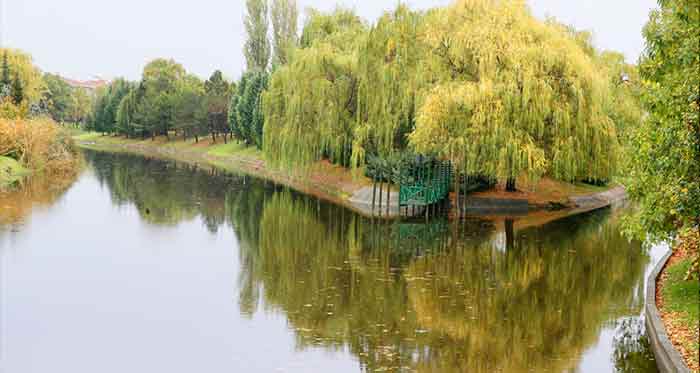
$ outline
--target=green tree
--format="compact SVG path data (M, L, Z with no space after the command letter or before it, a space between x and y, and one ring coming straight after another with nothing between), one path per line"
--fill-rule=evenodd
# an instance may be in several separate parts
M642 100L648 114L642 124L633 134L629 191L640 207L634 221L634 230L641 235L664 239L682 229L700 225L700 73L700 0L659 0L659 9L652 11L650 19L643 32L646 42L646 50L640 62L640 71L643 82Z
M9 60L7 51L3 52L2 73L0 79L0 96L9 95L9 92L12 81L11 82L10 71Z
M19 50L13 49L0 49L3 54L3 63L2 74L0 74L0 82L4 82L8 96L12 96L12 86L18 76L22 86L23 102L29 106L39 103L45 89L45 85L41 71L34 65L32 56Z
M245 141L243 124L239 120L238 106L240 99L241 93L244 92L246 87L248 78L247 74L243 74L243 75L234 89L232 90L231 97L229 104L228 115L228 120L232 135L239 140Z
M302 33L300 47L288 64L275 70L264 98L265 132L264 152L271 161L304 164L323 158L354 167L364 166L367 155L389 156L406 148L452 160L460 173L482 175L491 179L500 179L513 189L516 178L524 174L535 180L545 174L567 181L586 179L607 180L617 171L619 148L616 124L612 115L610 73L602 64L586 33L573 33L562 25L536 20L522 2L500 2L488 0L461 0L448 7L417 13L403 6L385 14L371 29L351 12L341 9L329 14L311 11Z
M229 115L229 124L234 135L249 145L254 145L262 150L263 141L264 115L262 107L262 96L268 85L269 75L263 71L249 71L243 75L240 82L238 83L236 93L231 97L229 106L232 111Z
M143 90L144 90L141 108L144 125L153 138L157 135L164 135L169 138L169 131L175 118L176 110L177 96L182 83L186 76L186 72L184 68L173 60L157 59L148 64L144 69L142 81Z
M367 28L361 20L351 11L340 9L330 14L324 14L312 10L302 32L301 49L296 52L293 60L275 70L263 98L264 126L264 153L273 163L293 163L297 165L306 164L325 157L342 164L344 156L352 145L354 129L358 120L356 113L358 73L357 48L365 40Z
M228 123L228 113L230 98L230 85L223 77L221 71L217 70L212 75L204 84L205 96L204 102L206 113L206 118L213 141L216 141L216 135L222 132L224 143L227 143L227 136L231 129Z
M522 2L467 1L463 0L443 10L432 13L425 42L430 52L425 69L437 83L427 92L417 114L416 129L409 137L412 146L420 152L434 152L448 158L465 174L478 174L505 181L510 190L514 189L515 179L523 174L534 180L545 174L567 181L585 179L606 180L616 173L619 148L615 124L605 110L609 93L608 76L597 69L594 61L570 34L556 25L543 23L535 19Z
M246 60L248 69L266 70L268 66L270 58L270 42L268 38L268 5L267 0L246 0L246 13L244 19L244 23L247 36L244 47L244 53Z
M284 65L289 61L289 55L291 51L297 44L297 28L298 10L296 0L272 0L271 9L271 20L273 32L273 43L274 55L273 66Z
M43 78L46 85L46 89L44 93L44 98L47 105L48 113L56 122L61 123L66 121L69 115L68 114L72 102L72 88L58 75L46 73Z
M138 89L133 87L132 87L126 95L122 99L119 104L116 115L116 126L119 133L124 134L127 138L135 136L138 127L137 111L138 113Z
M194 137L198 143L199 137L203 132L201 124L204 119L200 116L201 109L203 105L204 95L204 86L200 79L192 75L188 75L184 80L178 91L176 101L176 107L174 124L174 128L181 131L183 138Z
M10 95L14 104L18 106L21 105L25 98L23 82L21 80L19 74L16 74L11 86L11 93Z
M92 111L88 125L89 129L106 134L117 133L121 133L117 121L117 115L122 99L128 94L132 87L132 84L124 79L119 78L106 87L101 89L97 92Z
M89 114L92 103L92 98L85 89L79 88L74 88L71 93L68 113L67 118L70 122L77 124L81 124L85 122Z

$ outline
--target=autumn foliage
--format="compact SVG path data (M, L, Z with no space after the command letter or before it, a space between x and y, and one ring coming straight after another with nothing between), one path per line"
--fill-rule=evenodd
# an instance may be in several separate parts
M75 172L77 160L77 153L72 140L53 120L45 118L29 119L2 119L0 121L0 156L7 156L13 158L34 171L47 172L54 174L67 174Z
M339 10L331 14L314 13L307 22L301 40L301 48L293 54L288 64L274 71L263 100L265 119L264 152L272 163L308 164L325 157L338 164L362 167L369 156L389 157L406 149L451 160L457 172L502 180L526 176L533 180L545 175L564 181L587 180L606 182L617 174L621 151L619 133L640 115L635 100L621 100L628 92L614 89L620 84L620 66L608 66L611 54L596 51L585 34L551 20L543 22L534 18L524 1L459 0L446 7L438 7L425 12L412 10L403 5L385 14L371 27L350 11Z

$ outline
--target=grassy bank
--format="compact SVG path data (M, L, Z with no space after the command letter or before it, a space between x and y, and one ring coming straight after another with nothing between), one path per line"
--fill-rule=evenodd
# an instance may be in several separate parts
M31 172L20 164L19 162L12 158L3 156L0 156L0 190L7 188L15 184L25 177L31 174Z
M356 191L371 184L370 180L362 175L356 174L342 167L325 162L318 162L310 167L291 170L282 170L268 167L260 150L234 142L223 143L220 137L215 144L211 138L202 138L196 143L190 139L186 141L181 139L158 137L154 140L148 139L129 139L119 136L104 135L96 133L83 133L73 137L78 146L99 151L122 152L162 158L173 159L184 162L208 165L229 171L243 173L273 181L293 188L299 191L326 199L352 208L347 201Z
M371 180L362 174L324 161L317 162L309 167L290 170L273 168L268 166L261 151L254 147L248 147L237 142L230 141L225 145L220 137L215 144L211 138L201 138L199 142L171 137L169 141L164 136L153 139L127 139L121 136L104 135L97 133L80 133L73 137L78 146L100 151L123 152L177 160L190 163L204 164L235 172L240 172L267 179L293 188L301 192L317 196L345 206L362 213L350 200L359 191L372 185ZM570 184L544 178L536 185L522 184L522 190L515 193L507 193L497 190L482 192L478 196L493 198L504 198L527 199L533 205L545 205L549 202L566 202L572 196L590 195L611 189L581 184Z
M696 278L687 277L694 255L697 255L698 236L697 232L684 237L679 244L660 277L657 287L657 302L668 333L674 345L685 359L687 366L694 372L700 371L700 281Z

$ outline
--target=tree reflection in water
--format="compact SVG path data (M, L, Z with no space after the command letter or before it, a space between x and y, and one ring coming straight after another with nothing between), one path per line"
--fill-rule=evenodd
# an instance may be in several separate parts
M76 180L78 175L77 171L73 173L53 175L39 174L29 177L11 188L4 190L0 190L0 231L4 230L4 227L11 227L17 224L22 224L33 208L38 207L50 206L60 199Z
M100 180L108 185L116 203L134 203L143 219L153 224L173 224L199 216L212 233L227 223L237 234L240 250L239 304L242 314L252 317L261 305L266 311L283 313L294 330L298 349L316 346L353 353L367 371L395 370L457 372L494 372L559 371L575 369L584 350L595 343L603 326L619 318L639 315L643 299L643 275L648 259L638 242L628 242L620 233L617 212L603 211L560 220L543 226L515 231L513 221L464 220L459 222L435 220L430 223L370 221L342 208L275 187L249 177L227 175L177 164L134 157L87 153ZM622 372L646 359L643 337L622 324L615 343L615 366Z

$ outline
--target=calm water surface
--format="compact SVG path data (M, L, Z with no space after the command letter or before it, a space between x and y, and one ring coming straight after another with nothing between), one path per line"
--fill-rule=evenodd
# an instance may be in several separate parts
M490 221L373 223L346 210L248 177L222 174L185 165L130 156L86 152L89 167L70 188L39 198L30 193L0 197L0 373L246 372L654 372L641 320L645 274L661 254L661 249L643 250L639 243L629 242L619 234L619 211L606 210L529 228L521 221ZM21 215L18 206L30 205L33 197L41 202Z

